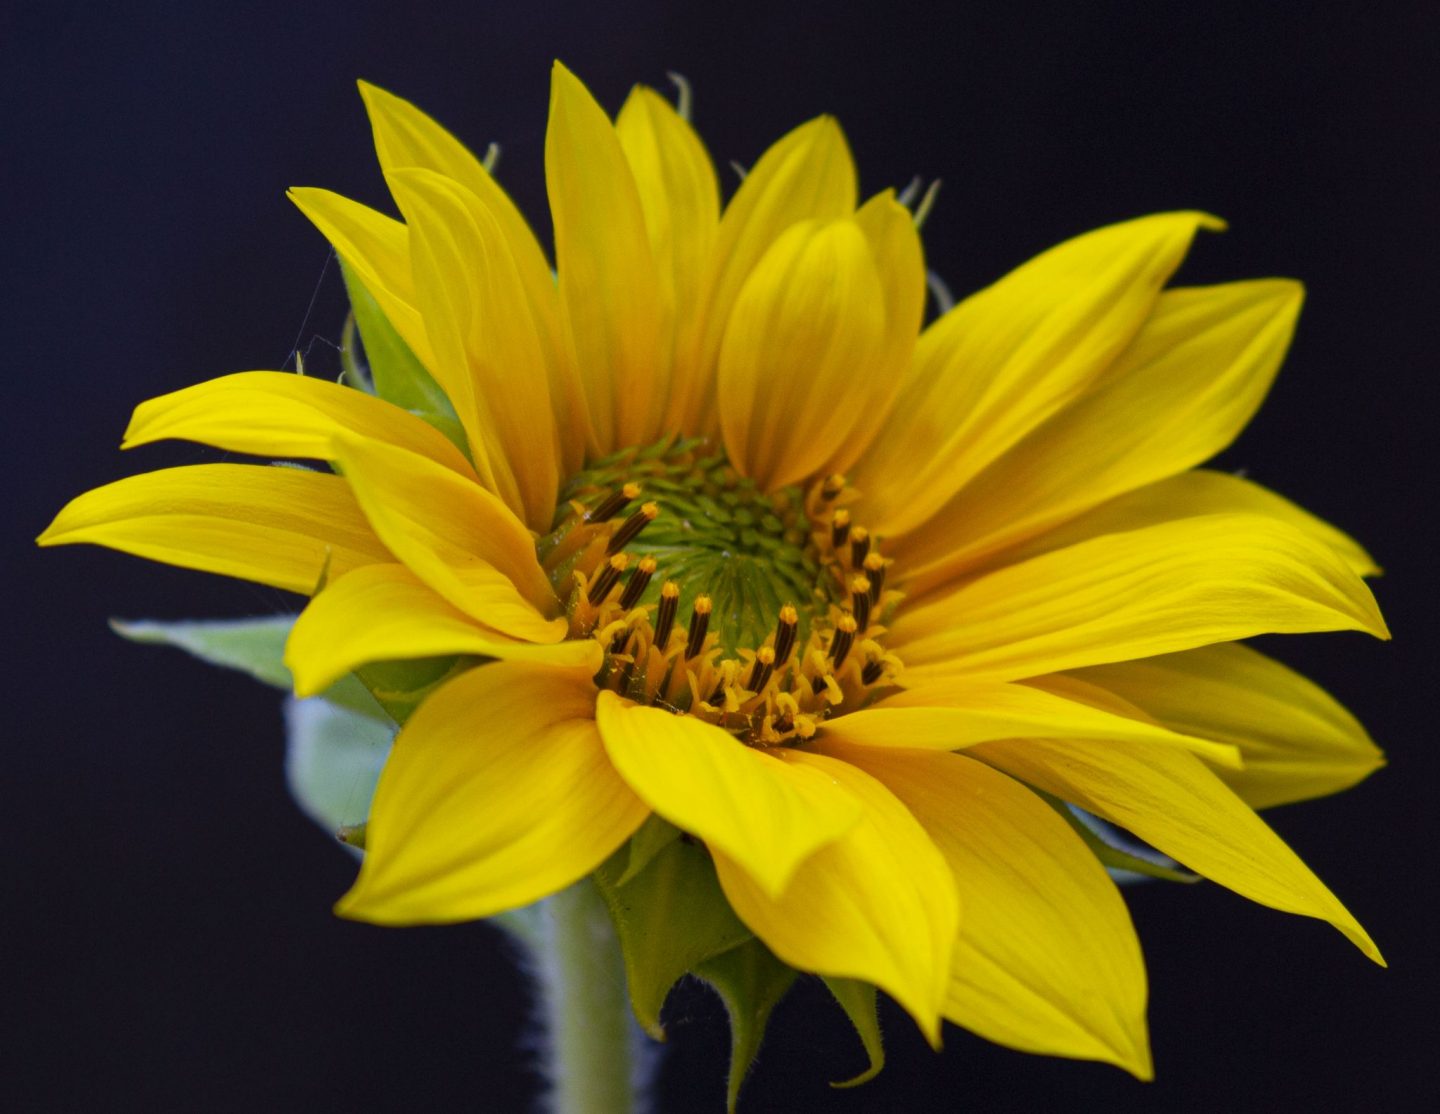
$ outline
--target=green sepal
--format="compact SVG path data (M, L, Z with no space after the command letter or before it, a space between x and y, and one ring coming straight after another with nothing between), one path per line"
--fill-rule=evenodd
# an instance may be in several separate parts
M727 1092L727 1113L734 1114L741 1087L759 1051L771 1013L797 978L797 972L777 958L755 937L745 943L699 965L694 973L714 988L724 1003L731 1026L731 1050Z
M657 854L682 835L682 831L653 812L628 841L629 855L624 871L616 880L616 886L624 886L648 866Z
M297 616L291 614L244 619L165 621L128 621L111 618L109 626L120 636L135 643L172 646L208 663L240 671L265 684L287 692L294 691L291 674L284 664L284 646ZM366 689L354 676L347 676L328 688L320 697L333 704L376 719L385 719L385 713Z
M630 850L623 846L594 873L595 880L611 914L621 944L634 1013L645 1032L658 1041L666 1038L658 1015L673 984L707 959L727 951L752 938L752 934L736 917L724 896L710 856L692 841L676 839L654 854L646 866L622 885L620 881L628 866Z
M365 286L342 260L340 267L364 349L365 368L376 395L416 414L434 426L468 455L467 440L450 400L395 329ZM347 372L360 366L352 353Z
M824 977L824 982L853 1025L869 1059L867 1070L847 1080L832 1082L831 1086L838 1089L847 1089L861 1085L874 1078L883 1069L885 1062L883 1039L879 1026L876 987L855 979Z
M429 694L446 681L479 663L482 659L469 655L450 656L373 663L356 668L355 676L372 697L397 724L403 725L416 708Z
M389 753L395 733L394 725L315 699L289 699L285 709L287 732L285 771L290 792L304 812L358 855L364 840L356 842L353 834L367 819L377 779Z
M342 369L341 381L370 395L376 394L374 383L364 359L353 309L347 316L342 328L340 347L340 361Z
M1174 861L1156 854L1152 857L1146 857L1116 845L1119 838L1100 819L1070 805L1061 799L1030 786L1035 791L1062 816L1106 869L1121 874L1117 881L1130 881L1123 875L1134 875L1190 885L1201 880L1199 875L1176 868Z

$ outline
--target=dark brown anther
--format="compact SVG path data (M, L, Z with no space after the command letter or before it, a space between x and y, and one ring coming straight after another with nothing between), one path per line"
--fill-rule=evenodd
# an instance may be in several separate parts
M861 674L862 683L867 686L875 684L880 679L883 672L883 664L877 659L871 659L864 667Z
M850 588L852 595L852 611L858 632L863 632L868 628L871 606L871 600L870 596L871 586L869 579L863 575L857 575L850 581Z
M625 554L616 554L610 558L587 590L587 595L592 606L600 606L616 585L620 576L629 565L629 557Z
M869 553L870 545L869 532L863 527L855 527L850 532L851 561L852 567L858 569L862 567L865 560Z
M659 505L653 502L647 502L629 517L611 537L607 545L607 554L614 554L619 552L659 515Z
M846 482L844 475L839 473L831 473L823 482L820 493L821 498L826 502L830 502L837 498L844 489Z
M787 604L780 609L777 630L774 642L774 668L783 668L788 661L796 640L798 629L798 611L793 605Z
M608 521L621 511L627 504L639 496L641 489L639 484L629 482L609 495L595 508L586 514L585 519L586 523L602 523Z
M883 557L877 552L871 552L865 558L863 564L866 575L870 582L869 597L872 605L878 605L883 590L886 568L886 563Z
M666 581L662 586L659 606L657 613L653 645L662 652L666 649L673 629L677 611L680 592L679 585L673 581Z
M609 647L609 654L616 655L622 654L625 650L631 633L629 627L623 627L613 638Z
M836 510L832 517L831 539L833 548L838 551L845 545L850 531L850 515L848 511L842 508Z
M775 732L782 735L792 730L794 725L792 716L787 715L783 715L772 723L772 727Z
M710 597L702 595L697 597L694 603L688 630L688 638L685 653L685 660L689 661L697 656L703 648L708 628L712 604Z
M756 654L756 658L746 685L746 689L755 693L761 692L769 680L772 673L776 657L776 651L770 647L762 647Z
M816 696L827 689L826 675L817 675L812 681L811 686L812 694Z
M627 610L636 606L644 593L657 567L657 563L653 557L646 556L641 558L636 568L631 574L620 600L620 606Z
M716 687L705 703L718 707L720 702L724 695L725 687L723 681L716 686Z
M831 643L829 653L834 669L838 671L843 664L853 644L858 623L851 615L842 615L837 623L836 630Z

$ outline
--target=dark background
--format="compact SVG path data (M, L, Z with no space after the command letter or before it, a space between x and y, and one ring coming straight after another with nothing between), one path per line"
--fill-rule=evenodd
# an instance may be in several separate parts
M1262 415L1224 460L1355 532L1389 570L1376 587L1397 636L1389 646L1346 634L1282 641L1279 652L1346 700L1390 753L1392 766L1346 796L1280 810L1270 819L1372 930L1392 968L1375 969L1330 929L1253 906L1215 887L1150 887L1130 894L1150 966L1157 1083L1143 1087L1113 1068L1020 1056L949 1029L944 1055L934 1057L896 1011L886 1013L891 1064L869 1088L838 1094L825 1086L863 1062L841 1015L810 985L784 1003L749 1088L750 1110L1086 1110L1437 1109L1434 918L1434 447L1437 9L1434 4L978 4L864 8L669 4L402 4L394 1L315 5L7 3L0 12L5 204L4 327L7 637L3 837L8 943L0 955L0 1105L23 1110L523 1110L536 1083L517 1047L525 989L489 927L386 931L331 918L354 867L285 797L278 698L243 679L108 634L105 618L256 614L290 607L282 594L86 549L39 552L29 542L70 495L125 474L216 454L174 445L123 457L114 449L133 403L222 372L284 365L298 342L318 369L332 368L344 301L325 243L281 195L288 184L316 184L386 205L354 79L362 75L417 101L474 146L502 142L501 178L547 236L541 162L549 62L561 56L613 112L636 80L663 86L668 68L693 80L697 122L719 164L752 161L770 139L821 110L841 116L869 193L921 173L946 180L925 234L931 263L963 294L1065 236L1146 211L1198 205L1229 218L1233 231L1201 241L1181 278L1198 282L1282 273L1306 279L1311 295L1288 366ZM719 1001L695 989L674 1002L672 1050L659 1084L663 1110L718 1110L727 1034Z

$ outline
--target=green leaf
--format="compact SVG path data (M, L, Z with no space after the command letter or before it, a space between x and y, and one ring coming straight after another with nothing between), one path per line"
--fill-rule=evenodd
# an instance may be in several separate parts
M293 691L292 677L283 662L285 643L297 616L279 615L235 620L136 621L110 620L111 629L127 640L142 644L165 645L179 648L208 663L240 671L268 685L287 692ZM361 683L353 676L347 676L320 695L329 702L373 718L384 719L385 713Z
M654 855L644 869L622 885L619 881L629 861L629 850L623 847L595 873L595 880L611 912L622 947L633 1008L638 1021L650 1036L662 1041L665 1034L658 1015L673 984L705 960L733 948L753 936L732 911L720 887L711 858L702 848L687 840L674 840Z
M286 702L285 714L287 730L285 769L289 789L303 811L333 835L367 820L377 778L391 748L395 727L316 698L301 700L292 698Z
M368 377L378 396L418 415L441 431L464 452L468 452L465 436L452 405L444 392L393 327L373 297L356 275L341 261L341 270L363 346Z
M1178 869L1174 860L1126 839L1120 831L1099 818L1056 797L1030 786L1040 796L1058 812L1081 838L1104 866L1114 874L1117 882L1126 883L1151 878L1185 884L1200 882L1200 875Z
M824 977L824 982L855 1028L869 1059L869 1066L865 1071L847 1080L831 1083L832 1087L843 1089L858 1086L874 1078L884 1068L885 1058L883 1039L879 1027L876 990L874 986L854 979Z
M753 938L745 943L700 965L695 973L715 989L724 1002L731 1025L731 1053L727 1092L727 1112L734 1114L741 1087L758 1053L772 1011L797 978L797 972L774 956L758 939Z

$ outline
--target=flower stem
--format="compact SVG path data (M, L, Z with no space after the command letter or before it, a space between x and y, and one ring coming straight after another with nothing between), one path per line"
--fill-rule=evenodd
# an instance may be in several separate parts
M621 950L607 908L594 883L588 877L540 904L535 955L541 1017L546 1029L544 1070L550 1085L548 1108L553 1114L642 1114L648 1107L649 1078L656 1056L631 1013Z

